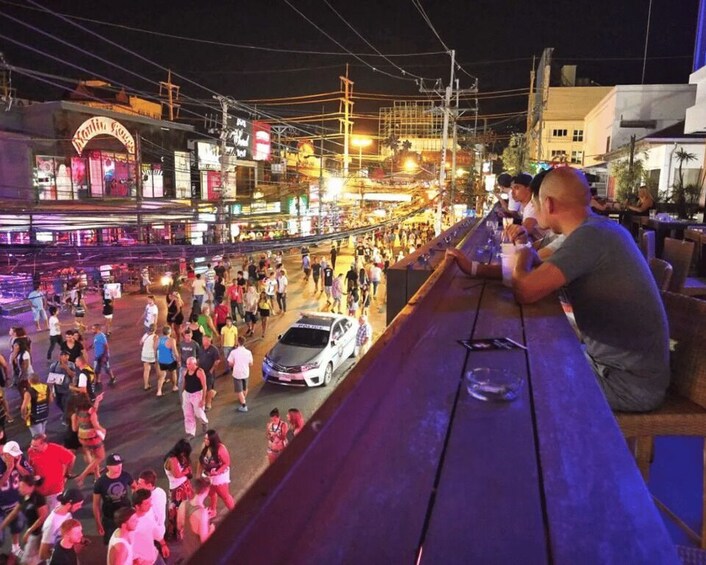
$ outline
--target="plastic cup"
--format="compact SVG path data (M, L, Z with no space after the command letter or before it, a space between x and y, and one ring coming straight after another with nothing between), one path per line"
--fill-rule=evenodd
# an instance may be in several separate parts
M501 254L510 255L515 253L516 252L516 248L514 243L502 243L501 246Z
M501 253L500 258L501 258L502 278L503 284L508 287L512 287L512 276L516 262L518 256L514 253L510 254Z

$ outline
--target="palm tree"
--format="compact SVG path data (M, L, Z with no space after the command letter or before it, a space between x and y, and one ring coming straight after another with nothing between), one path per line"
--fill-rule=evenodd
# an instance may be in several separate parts
M684 164L697 159L696 156L682 148L679 148L674 154L678 162L677 175L677 182L673 187L672 197L676 205L679 218L687 218L686 188L684 182L683 168Z
M392 153L391 164L391 171L394 175L394 165L397 154L399 147L400 142L398 137L394 133L389 135L389 136L382 140L382 145L390 149Z

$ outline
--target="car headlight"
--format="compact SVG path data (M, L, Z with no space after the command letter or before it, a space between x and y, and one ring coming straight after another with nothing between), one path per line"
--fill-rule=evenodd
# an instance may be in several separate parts
M301 371L306 371L318 368L320 363L318 362L311 362L301 366Z

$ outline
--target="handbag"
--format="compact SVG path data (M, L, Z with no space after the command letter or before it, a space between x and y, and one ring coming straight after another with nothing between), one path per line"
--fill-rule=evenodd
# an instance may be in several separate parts
M49 384L62 385L65 379L65 375L66 374L62 373L53 372L49 371L46 383Z

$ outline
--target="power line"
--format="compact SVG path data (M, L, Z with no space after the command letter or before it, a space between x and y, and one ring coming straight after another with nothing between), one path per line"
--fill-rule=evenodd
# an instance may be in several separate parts
M415 79L397 76L372 66L359 56L349 50L342 44L325 31L291 3L290 0L284 0L285 3L294 11L329 39L349 54L362 63L363 63L375 72L378 72L394 79L408 81L415 81Z

